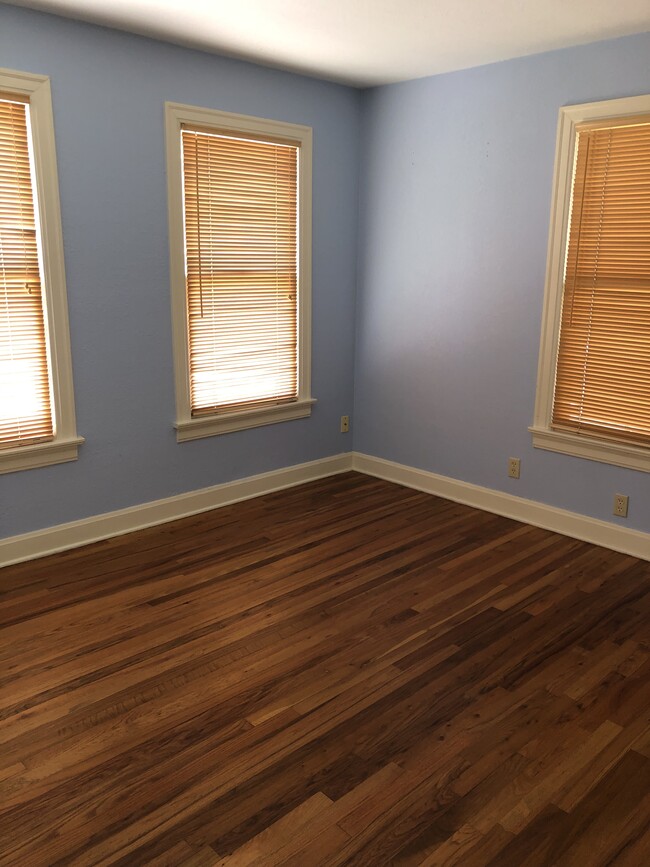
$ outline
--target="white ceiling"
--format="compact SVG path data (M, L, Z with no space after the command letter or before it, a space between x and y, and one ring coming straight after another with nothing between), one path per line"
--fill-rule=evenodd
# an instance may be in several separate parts
M367 86L415 78L578 44L650 30L650 0L10 0L16 4L86 20L186 45L359 86Z

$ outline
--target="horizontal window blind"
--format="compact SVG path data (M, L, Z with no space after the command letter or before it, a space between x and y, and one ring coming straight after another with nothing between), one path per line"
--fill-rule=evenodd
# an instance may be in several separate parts
M297 396L297 255L297 200L298 146L248 139L183 128L182 136L190 385L192 416L296 400Z
M554 428L604 436L650 446L650 115L605 126L601 124L579 126L577 144L552 424Z
M29 106L18 99L0 94L0 448L12 447L52 438L53 426L47 349L29 141Z

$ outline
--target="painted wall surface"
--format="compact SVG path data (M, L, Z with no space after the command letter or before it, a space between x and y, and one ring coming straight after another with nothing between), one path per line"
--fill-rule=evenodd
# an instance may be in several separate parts
M528 426L532 424L543 296L557 117L562 105L648 93L650 89L650 33L375 89L366 94L363 109L361 207L354 424L356 450L646 531L650 530L650 475L532 448ZM630 495L629 520L614 519L611 514L614 492ZM507 479L507 457L521 456L521 480Z
M77 22L0 4L0 66L50 75L53 93L78 428L86 439L77 462L0 476L0 538L354 449L610 521L613 492L630 495L630 515L622 525L650 530L650 475L533 449L527 427L532 422L558 107L565 104L646 93L650 90L650 34L545 54L359 93L355 90ZM318 401L310 418L177 445L175 438L169 288L163 102L167 100L310 125L314 128L313 391ZM522 457L520 481L506 478L507 457ZM339 434L339 416L352 410L352 434ZM361 220L357 220L361 172Z
M357 233L360 93L356 90L23 9L0 5L0 67L50 75L53 97L78 428L86 439L77 462L0 476L0 538L345 451L352 446L339 432L339 415L351 412ZM171 343L163 109L166 100L310 125L314 131L313 210L313 392L318 402L309 418L177 445L172 425L175 414Z

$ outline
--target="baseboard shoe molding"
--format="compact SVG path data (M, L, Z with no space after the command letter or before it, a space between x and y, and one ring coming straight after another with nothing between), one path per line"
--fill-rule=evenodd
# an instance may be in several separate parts
M0 567L63 551L174 520L322 478L352 470L352 453L343 453L337 455L209 487L87 518L0 540Z
M551 531L650 561L650 534L631 529L537 502L372 456L352 452L352 469L356 471L474 507Z

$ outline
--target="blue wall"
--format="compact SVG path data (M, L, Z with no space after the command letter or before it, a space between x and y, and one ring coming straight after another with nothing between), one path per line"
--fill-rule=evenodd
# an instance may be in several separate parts
M650 527L650 475L534 449L527 429L533 418L557 118L559 106L650 92L650 33L375 89L367 94L363 108L361 212L355 384L355 450L647 531ZM610 516L615 491L630 495L629 520L621 521ZM521 456L523 474L518 482L507 478L507 456Z
M85 440L78 462L0 476L0 538L340 452L351 448L350 438L339 434L339 416L352 411L352 387L357 230L360 93L355 90L23 9L0 5L0 66L50 75L52 84L78 427ZM175 415L172 364L163 114L163 101L167 100L310 125L314 131L313 216L313 394L318 400L311 418L177 445L172 424Z
M629 527L650 528L650 475L532 449L527 427L532 422L557 115L562 104L644 93L650 91L650 34L545 54L363 92L102 28L0 4L0 66L50 75L53 91L78 426L85 439L78 462L0 476L0 538L349 450L357 450L609 520L613 492L630 494ZM163 115L165 99L310 125L314 128L313 391L318 400L312 418L177 445L175 438L169 290ZM354 401L353 436L339 434L339 415L350 412ZM509 455L522 457L522 479L505 477Z

